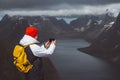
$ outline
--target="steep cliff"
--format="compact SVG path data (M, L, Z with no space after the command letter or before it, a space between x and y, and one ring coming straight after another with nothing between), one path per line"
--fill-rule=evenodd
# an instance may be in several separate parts
M94 41L89 47L85 48L79 49L80 50L93 55L98 56L102 58L106 59L115 63L120 64L120 14L119 14L115 22L112 27L108 28L105 29L98 38L94 40Z

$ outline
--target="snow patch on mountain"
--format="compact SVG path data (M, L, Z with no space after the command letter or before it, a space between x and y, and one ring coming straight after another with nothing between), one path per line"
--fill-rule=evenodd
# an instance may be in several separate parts
M68 24L70 24L70 22L77 19L78 18L57 18L57 20L62 20L60 19L66 20L64 21Z

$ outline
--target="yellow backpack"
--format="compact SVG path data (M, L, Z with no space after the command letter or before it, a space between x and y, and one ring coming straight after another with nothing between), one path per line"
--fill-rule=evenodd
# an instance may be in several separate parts
M20 72L26 73L31 69L32 69L33 66L29 61L27 57L27 55L25 51L25 48L30 45L25 46L17 45L16 45L13 52L14 61L13 62L14 64Z

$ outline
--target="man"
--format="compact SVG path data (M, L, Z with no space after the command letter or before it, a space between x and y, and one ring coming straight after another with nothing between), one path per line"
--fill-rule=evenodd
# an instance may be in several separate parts
M28 59L33 65L32 69L27 73L25 74L26 78L26 80L43 80L43 75L44 77L43 72L44 74L42 63L42 57L48 56L52 54L53 54L53 53L55 49L56 40L54 40L50 42L49 41L44 44L46 45L41 45L40 47L39 43L41 43L37 40L38 36L38 29L34 27L27 27L26 30L25 34L21 40L20 40L19 44L23 46L27 45L29 45L28 48L27 46L26 51ZM30 46L29 44L31 44Z

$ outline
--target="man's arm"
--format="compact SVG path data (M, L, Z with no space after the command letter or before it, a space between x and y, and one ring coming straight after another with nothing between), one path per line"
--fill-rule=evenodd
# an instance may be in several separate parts
M34 45L30 45L31 50L35 56L39 57L43 57L53 54L54 51L56 46L55 47L56 41L57 40L53 41L52 41L49 46L46 45L46 47L44 45L40 46L35 44ZM46 48L47 46L48 48Z

